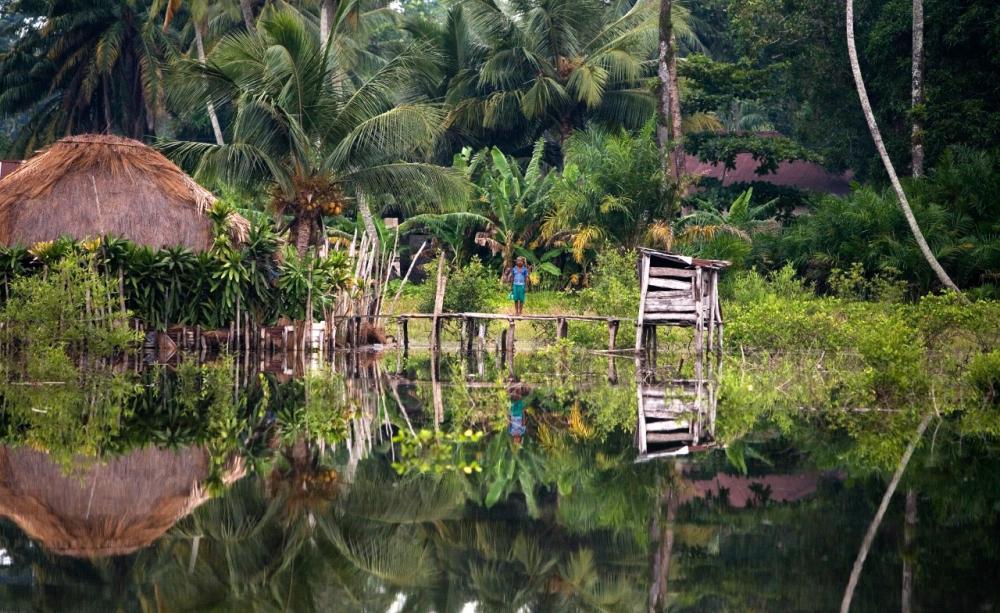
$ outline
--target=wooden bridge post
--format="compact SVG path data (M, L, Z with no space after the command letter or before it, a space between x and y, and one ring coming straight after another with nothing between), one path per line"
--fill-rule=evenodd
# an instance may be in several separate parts
M556 339L562 339L567 338L568 334L568 320L564 317L558 317L556 323Z
M473 353L473 343L474 336L475 320L471 318L464 318L463 326L465 349L466 356L471 356Z
M480 320L478 324L478 337L479 351L481 352L485 350L486 340L486 330L487 324L486 320Z
M607 323L609 336L608 351L615 351L620 320L614 319L608 319Z
M508 335L508 350L509 372L512 377L514 374L515 346L516 346L515 339L516 335L514 318L509 318Z
M398 321L401 328L401 332L403 351L404 356L408 355L409 345L408 322L408 318L402 318Z

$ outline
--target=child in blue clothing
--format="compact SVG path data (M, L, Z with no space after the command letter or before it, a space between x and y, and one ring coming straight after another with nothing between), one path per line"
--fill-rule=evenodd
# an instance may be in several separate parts
M526 265L525 257L517 257L515 266L508 270L505 276L507 281L511 283L511 296L514 302L516 315L522 314L525 297L527 281L530 273L530 267Z

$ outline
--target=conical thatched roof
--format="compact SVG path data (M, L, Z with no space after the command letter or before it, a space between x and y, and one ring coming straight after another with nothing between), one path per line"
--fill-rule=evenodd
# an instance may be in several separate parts
M52 240L66 235L81 239L109 235L122 237L155 248L180 245L196 250L206 250L212 245L212 224L206 212L216 199L159 152L135 140L109 135L79 135L62 139L28 161L0 182L0 244L29 246L37 242ZM235 214L230 220L231 231L238 241L245 237L248 221Z
M209 473L209 457L202 447L188 447L177 451L151 448L136 450L109 460L77 459L69 471L43 452L27 448L0 447L0 515L10 518L31 538L48 550L59 555L93 558L128 554L151 544L178 521L207 499L202 486ZM223 478L229 483L243 475L243 462L234 461Z

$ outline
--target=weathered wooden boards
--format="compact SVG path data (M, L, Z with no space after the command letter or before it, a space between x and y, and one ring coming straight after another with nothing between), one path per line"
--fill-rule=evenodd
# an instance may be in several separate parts
M682 454L692 447L712 442L714 437L715 401L714 382L702 380L676 380L655 384L640 382L637 387L638 401L636 442L639 455L637 461L645 461L653 458Z

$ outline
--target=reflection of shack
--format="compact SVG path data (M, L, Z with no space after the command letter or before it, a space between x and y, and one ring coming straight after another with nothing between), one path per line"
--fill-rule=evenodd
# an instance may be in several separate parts
M638 386L638 416L636 434L636 443L639 453L637 461L644 461L661 457L681 455L713 444L716 409L715 383L700 379L696 380L678 380L658 385L640 382Z
M95 558L128 554L151 544L179 520L209 498L202 488L209 474L210 460L207 452L201 447L188 447L176 451L149 448L134 451L105 461L91 460L76 460L69 473L46 453L26 448L0 447L0 515L11 519L31 538L53 553L76 557ZM229 483L243 475L241 465L234 464L222 477Z

